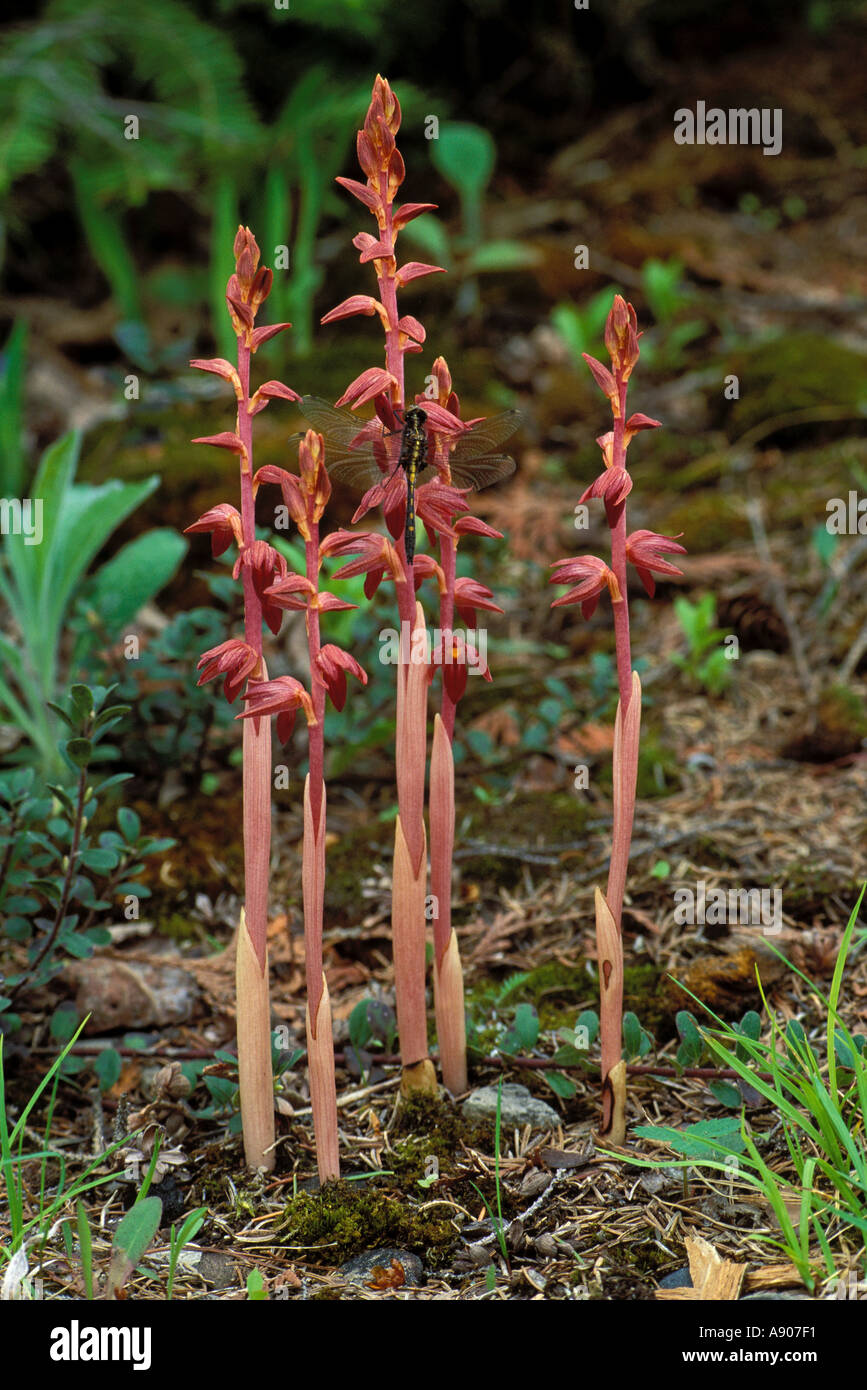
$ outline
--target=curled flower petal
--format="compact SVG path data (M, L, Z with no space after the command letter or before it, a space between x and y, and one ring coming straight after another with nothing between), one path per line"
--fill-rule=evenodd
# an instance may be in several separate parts
M326 644L321 648L316 661L318 672L328 691L331 700L336 710L341 711L345 704L347 692L346 673L352 674L366 686L368 677L356 659L344 650L332 644Z
M263 597L281 609L293 611L306 611L310 599L315 596L315 587L306 577L293 573L289 573L263 591Z
M353 408L372 400L375 396L390 392L391 388L399 386L397 380L389 371L382 368L370 368L357 376L336 403L338 407L351 402Z
M246 709L236 717L240 719L277 715L277 736L284 745L291 737L298 708L303 708L309 728L317 723L311 698L305 687L293 677L283 676L273 680L251 682L245 695Z
M465 692L469 671L475 668L489 682L492 678L489 668L472 643L460 632L444 633L433 649L428 675L431 680L438 669L442 670L444 686L452 702L457 704Z
M462 619L469 628L476 628L476 610L480 608L489 611L501 613L505 611L494 602L492 591L477 581L469 577L458 577L454 587L454 598L456 607Z
M614 507L623 501L632 489L633 481L628 471L621 467L612 466L596 478L580 497L579 503L583 503L591 498L602 498L608 506Z
M196 521L185 529L185 533L210 532L213 558L218 557L226 551L234 539L240 548L243 543L243 534L241 517L236 508L230 504L222 503L211 508Z
M259 663L259 656L252 646L239 639L231 639L205 652L196 666L202 673L197 683L199 686L221 675L225 676L224 687L224 694L229 704L233 703L247 678Z
M236 580L244 569L250 569L255 590L262 604L262 615L271 631L276 634L279 630L282 620L282 608L267 595L268 589L280 579L286 576L288 567L284 558L276 549L263 540L258 540L241 551L234 566L233 574Z
M655 583L653 573L664 575L681 576L683 572L673 564L659 557L664 554L687 554L686 549L677 543L675 538L658 534L648 530L637 530L626 538L626 558L634 565L649 596L653 598L655 591Z
M469 515L457 517L453 525L454 534L458 536L472 534L494 539L503 539L503 534L479 518Z
M396 582L405 582L405 576L397 551L385 537L376 533L353 532L341 530L330 534L320 543L320 556L324 558L333 556L354 555L360 557L339 569L334 575L335 579L348 578L358 574L377 574L377 585L387 569Z
M552 607L580 603L584 617L589 620L597 605L599 595L608 587L613 602L621 602L622 598L616 575L600 558L592 556L583 556L558 561L551 567L560 572L551 577L549 582L559 584L571 583L576 580L581 581L566 594L552 602Z

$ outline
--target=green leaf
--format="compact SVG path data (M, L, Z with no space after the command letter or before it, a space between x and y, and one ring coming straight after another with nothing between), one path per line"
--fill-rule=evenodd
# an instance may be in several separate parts
M468 267L471 271L482 272L498 272L529 268L539 263L541 254L536 247L515 241L502 240L484 242L474 250L468 261Z
M469 123L442 122L438 139L430 142L431 161L443 177L462 194L478 197L487 186L492 176L496 158L496 148L493 138L487 130Z
M100 1090L104 1092L109 1090L119 1079L122 1068L122 1060L120 1054L113 1048L106 1048L98 1054L94 1062L94 1069L99 1081Z
M71 762L78 768L85 768L91 759L93 748L91 740L84 738L75 738L66 742L64 751Z
M732 1082L725 1080L713 1080L708 1082L708 1088L720 1104L729 1108L741 1109L743 1099L739 1090Z
M72 684L69 692L74 714L80 722L86 721L92 715L94 706L94 695L90 687L83 684Z
M89 848L80 852L80 862L85 867L98 873L108 873L118 865L120 856L115 851L99 848Z
M117 816L118 825L124 838L128 844L135 844L141 832L141 824L140 817L130 807L120 807Z
M27 320L19 320L14 325L5 343L0 374L0 490L5 498L23 496L25 479L25 457L23 433L23 408L27 334Z
M626 1012L623 1016L622 1024L623 1034L623 1052L627 1060L638 1057L641 1051L642 1031L638 1018L633 1012Z
M60 1005L54 1010L50 1022L50 1034L53 1039L66 1043L72 1038L79 1026L79 1018L76 1008L65 1005Z
M369 1019L368 1006L371 1001L367 999L363 999L355 1006L350 1015L349 1022L349 1035L352 1045L356 1048L362 1048L368 1043L372 1036L372 1029Z
M586 1028L588 1036L588 1045L592 1046L598 1036L600 1025L599 1016L595 1010L584 1010L578 1017L576 1021L576 1032L578 1028Z
M558 1072L546 1071L543 1074L546 1081L557 1096L566 1100L572 1099L576 1093L576 1085L569 1079Z
M118 1224L112 1242L112 1253L105 1296L111 1300L121 1288L144 1254L158 1230L162 1215L162 1201L156 1197L147 1197L134 1205Z
M188 548L186 541L174 530L158 528L141 535L123 547L101 567L88 586L86 600L94 606L108 632L112 636L125 628L139 612L174 576Z
M746 1145L741 1130L739 1117L729 1116L724 1118L701 1121L682 1130L652 1125L636 1126L635 1134L664 1143L686 1158L706 1158L725 1150L741 1153L746 1151Z

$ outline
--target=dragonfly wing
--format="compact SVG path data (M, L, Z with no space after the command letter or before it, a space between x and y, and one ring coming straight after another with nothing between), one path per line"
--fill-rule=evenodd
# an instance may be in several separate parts
M453 464L483 455L496 453L499 447L514 434L521 422L521 413L515 409L499 413L482 421L459 437L450 457Z
M348 451L353 440L363 428L366 422L356 417L346 410L335 407L322 398L309 395L303 397L301 403L304 415L314 429L321 434L335 446L338 452Z
M326 440L326 466L328 474L333 481L365 491L376 483L387 481L389 474L382 471L372 457L359 457L355 451L350 451L347 457L329 462L328 447Z
M509 477L515 472L516 466L514 459L506 455L488 455L462 463L455 463L453 457L450 462L452 482L458 487L480 490L502 481Z

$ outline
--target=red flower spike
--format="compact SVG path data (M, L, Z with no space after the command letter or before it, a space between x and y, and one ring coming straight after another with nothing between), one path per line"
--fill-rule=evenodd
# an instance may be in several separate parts
M304 710L309 728L317 724L311 698L304 686L292 676L282 676L270 681L252 682L244 697L248 707L236 718L243 719L277 715L277 735L281 743L287 743L293 732L296 714L299 708Z
M686 549L677 543L676 539L645 530L639 530L632 533L626 540L626 558L634 565L649 596L653 597L655 593L655 583L652 572L663 575L680 576L684 572L671 563L660 558L660 554L687 554Z
M555 562L552 568L558 571L548 582L558 584L572 583L575 579L581 581L575 588L553 602L551 606L556 607L580 603L584 619L589 619L595 611L599 596L607 587L615 604L623 600L615 574L600 558L592 556L582 556Z
M196 521L185 529L185 533L211 532L212 557L217 558L227 550L234 539L240 549L243 543L242 519L235 507L225 502L212 507Z
M225 676L224 694L229 704L233 703L249 675L255 670L259 663L258 654L250 645L239 639L231 639L204 653L196 666L202 673L197 682L198 687L221 675Z
M318 673L326 687L333 705L338 712L342 710L345 704L347 692L346 676L347 672L355 676L363 685L367 685L367 675L356 659L342 649L332 644L325 644L320 650L317 660Z

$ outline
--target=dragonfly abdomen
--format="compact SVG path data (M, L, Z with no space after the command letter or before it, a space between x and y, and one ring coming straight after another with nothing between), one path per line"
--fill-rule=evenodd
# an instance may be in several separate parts
M405 470L407 486L407 496L405 538L406 561L411 565L414 560L416 532L415 507L415 493L417 478L427 464L428 441L425 424L427 415L420 407L410 407L406 413L399 463Z

